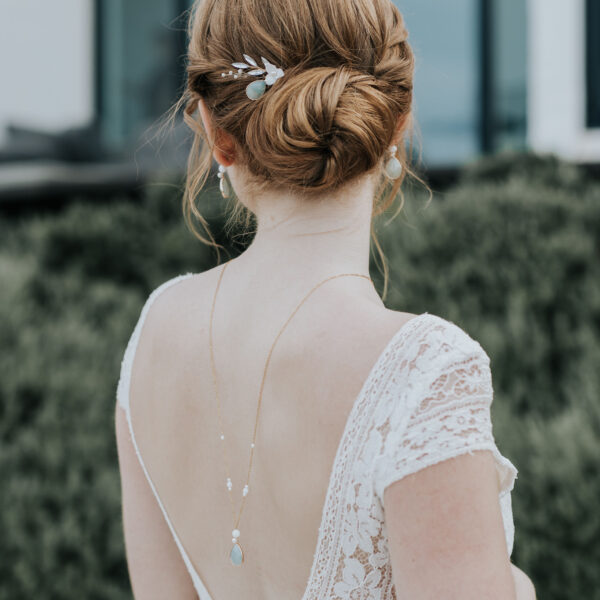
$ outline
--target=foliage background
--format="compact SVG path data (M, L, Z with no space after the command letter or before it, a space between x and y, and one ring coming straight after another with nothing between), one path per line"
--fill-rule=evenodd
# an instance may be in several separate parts
M466 166L458 183L426 207L426 193L410 189L403 212L385 228L386 214L376 225L392 273L387 307L417 313L428 311L455 322L481 343L491 357L495 394L493 407L494 433L500 449L520 470L512 497L516 531L512 561L532 577L540 600L600 597L600 185L557 157L510 153ZM178 186L150 186L138 203L119 198L101 206L82 198L57 214L0 218L0 599L131 599L122 534L119 477L114 434L115 393L123 351L148 294L163 281L181 273L202 271L216 265L216 255L196 241L183 225ZM245 246L224 235L225 217L215 188L206 189L202 208L217 239L237 254ZM371 271L380 291L383 280L374 262Z

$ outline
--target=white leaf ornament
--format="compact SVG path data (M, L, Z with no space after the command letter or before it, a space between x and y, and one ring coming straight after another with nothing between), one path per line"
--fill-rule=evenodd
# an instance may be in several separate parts
M265 75L264 81L260 79L252 82L246 87L246 94L250 99L255 100L261 97L266 89L266 86L270 86L274 84L277 79L283 77L284 71L270 62L265 58L261 56L265 69L261 68L253 58L246 54L242 54L247 63L239 62L230 63L237 69L240 75L244 69L252 69L243 73L246 75L260 76ZM220 76L225 77L227 73L223 72ZM239 74L235 74L234 77L237 78ZM229 74L232 74L230 70Z

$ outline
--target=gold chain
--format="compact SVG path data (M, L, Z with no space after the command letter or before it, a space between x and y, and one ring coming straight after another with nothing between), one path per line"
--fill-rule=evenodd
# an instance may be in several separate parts
M263 390L267 371L273 350L278 340L290 321L302 305L317 288L332 279L345 276L353 276L365 278L372 282L371 276L355 273L344 273L330 276L316 285L311 289L297 306L280 330L273 343L268 355L264 370L260 389L255 423L248 470L245 487L247 488L249 482L252 466L258 422L262 399ZM215 366L213 347L213 338L212 334L214 310L218 291L220 287L221 281L226 268L230 261L228 261L222 268L216 287L211 309L209 329L209 339L213 380L218 407L218 413L219 423L221 430L221 440L225 439L223 430L223 426ZM236 519L233 496L230 488L229 493L233 519L234 521L234 529L238 528L245 501L245 495L242 496L242 501L239 514ZM225 447L222 443L224 460L228 473L230 472L230 466L229 459Z

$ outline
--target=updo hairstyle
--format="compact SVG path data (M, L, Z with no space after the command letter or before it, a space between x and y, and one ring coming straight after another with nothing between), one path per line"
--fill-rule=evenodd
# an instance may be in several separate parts
M245 169L248 182L256 193L265 188L282 188L308 196L332 192L350 180L377 169L381 175L373 205L373 216L383 213L393 203L399 192L405 202L400 188L407 173L424 183L409 167L403 135L412 123L412 106L414 59L401 13L391 0L197 0L191 10L188 25L187 85L174 109L184 108L184 119L195 134L189 158L183 204L187 223L202 242L218 247L196 205L197 198L213 165L213 150L198 113L198 99L203 99L211 113L214 127L228 133L235 140L236 163ZM249 100L244 87L255 78L220 76L233 69L230 63L243 61L244 53L260 62L261 56L284 70L284 75L257 100ZM384 176L382 167L394 138L400 117L404 117L400 136L396 137L397 156L403 167L401 176L392 182ZM252 216L241 203L236 202L231 218L238 223L242 215L247 227ZM201 222L211 239L207 240L194 226L192 216ZM371 234L381 255L381 249L372 227Z

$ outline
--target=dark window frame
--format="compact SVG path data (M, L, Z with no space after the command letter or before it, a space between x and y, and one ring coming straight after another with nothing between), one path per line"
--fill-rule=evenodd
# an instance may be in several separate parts
M493 84L494 80L493 63L493 39L494 29L492 20L493 16L493 0L479 0L478 4L480 29L479 34L479 44L480 48L479 69L480 103L479 125L480 149L483 154L491 154L494 150L494 122L495 114Z
M587 128L600 128L600 34L598 30L600 23L600 3L596 0L586 0L585 11L585 76L586 86L585 90L586 98L586 114L585 123Z

